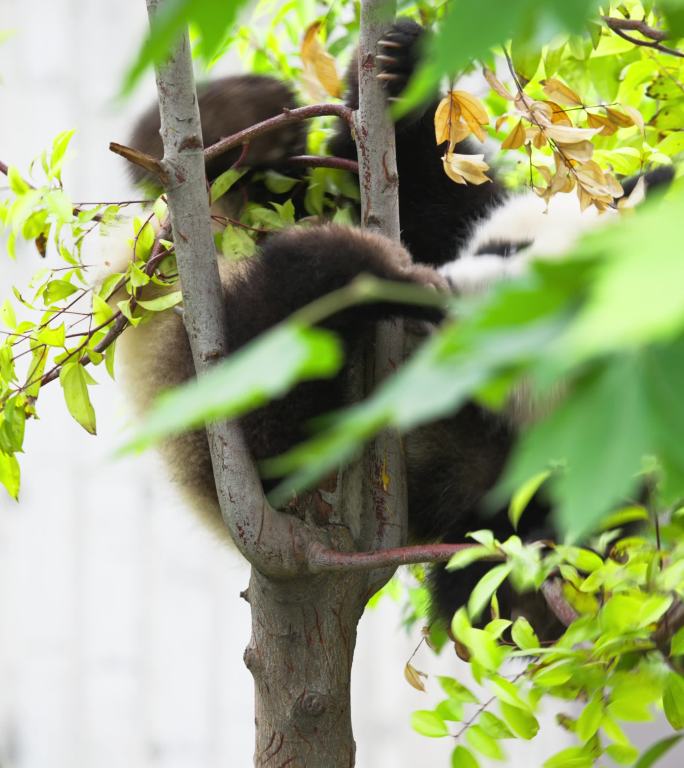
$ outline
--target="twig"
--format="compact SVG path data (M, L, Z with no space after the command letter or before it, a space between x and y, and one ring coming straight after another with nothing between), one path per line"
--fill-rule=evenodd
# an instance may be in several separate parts
M670 37L665 31L657 29L648 25L645 20L625 19L607 16L603 16L602 19L608 28L621 38L637 46L646 47L677 57L684 58L684 53L678 50L662 45L662 41L666 40ZM633 31L638 32L648 39L637 38L627 33Z
M287 166L291 165L307 167L323 167L344 170L358 175L359 169L358 162L350 159L327 156L305 155L291 156L283 164Z
M155 175L163 186L167 185L169 181L166 172L157 158L133 148L114 142L110 142L109 147L110 151L123 157L131 163L140 167Z

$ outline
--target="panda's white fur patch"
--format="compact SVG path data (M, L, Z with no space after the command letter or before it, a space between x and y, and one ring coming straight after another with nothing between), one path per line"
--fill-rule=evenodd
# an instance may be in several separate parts
M455 292L469 294L480 292L499 280L514 277L522 273L526 264L534 258L551 258L567 253L583 233L595 227L614 215L612 211L600 215L593 207L582 212L577 197L574 193L562 193L554 196L547 207L545 202L532 192L513 196L491 211L490 215L476 225L468 241L455 260L441 267L440 271L447 279ZM502 243L527 244L512 256L504 256L487 252L487 246Z
M530 192L512 197L491 211L487 218L477 224L469 240L456 259L440 268L440 272L448 281L453 292L462 295L480 294L497 282L519 276L531 260L557 257L569 251L581 235L616 214L612 211L600 215L594 208L582 211L575 193L558 194L550 200L548 208L543 200ZM562 384L540 401L534 395L528 382L522 381L510 394L504 415L514 426L522 426L535 419L563 394ZM486 248L508 243L521 246L509 256L489 252Z

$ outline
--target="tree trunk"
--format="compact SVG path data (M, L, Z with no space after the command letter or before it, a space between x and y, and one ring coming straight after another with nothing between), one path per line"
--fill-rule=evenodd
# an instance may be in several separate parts
M306 559L315 542L342 552L391 547L403 543L406 525L406 496L400 444L396 435L383 436L366 454L362 462L342 472L333 490L320 489L301 498L297 516L278 513L267 504L255 469L236 424L220 423L207 426L216 483L223 516L236 544L253 565L247 596L252 608L252 637L244 657L256 683L256 765L272 768L349 768L355 764L355 745L351 728L350 681L357 626L369 596L389 578L394 570L316 573ZM184 300L184 317L198 376L223 355L227 346L222 297L210 224L201 130L187 33L157 74L164 156L159 169L166 191ZM363 170L362 213L365 224L398 239L397 185L392 124L386 115L384 97L374 77L375 44L393 16L395 6L382 0L362 1L361 96L358 125L359 159ZM365 370L371 380L389 370L389 357L399 350L397 338L383 329ZM151 21L162 0L146 0Z
M355 744L352 731L350 701L350 680L357 628L367 597L368 574L345 575L337 573L284 581L268 579L253 569L248 591L253 623L252 637L245 653L245 661L255 680L256 768L282 766L317 768L349 768L355 764Z

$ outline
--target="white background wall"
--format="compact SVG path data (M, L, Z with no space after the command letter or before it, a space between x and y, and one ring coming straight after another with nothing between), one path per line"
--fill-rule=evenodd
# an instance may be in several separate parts
M253 730L251 679L241 661L249 633L249 608L237 595L247 584L248 570L236 555L224 551L198 528L169 488L154 455L113 461L128 415L115 386L102 375L93 396L98 417L98 438L90 437L67 416L57 383L41 395L40 420L29 424L20 504L14 504L0 489L0 768L213 768L251 765ZM108 3L79 0L0 0L0 31L14 29L14 37L0 47L0 159L23 168L61 129L78 129L64 181L74 200L118 200L132 196L121 161L106 150L109 140L125 141L133 117L154 95L151 75L128 102L116 103L113 97L147 23L143 0ZM447 766L451 743L421 739L407 727L411 710L428 706L438 687L432 682L430 699L409 688L403 679L403 666L418 641L403 634L395 607L389 603L362 619L353 691L359 767ZM41 265L33 249L25 248L14 265L0 254L0 298L12 283L21 284ZM522 746L509 765L536 766L543 762L542 754L562 747L564 735L557 732L545 741ZM436 661L425 653L413 662L425 671L452 670L453 658Z

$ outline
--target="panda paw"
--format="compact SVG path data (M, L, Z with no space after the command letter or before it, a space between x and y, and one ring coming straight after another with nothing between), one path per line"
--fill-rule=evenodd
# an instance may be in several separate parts
M395 100L403 92L415 69L418 59L419 43L425 33L424 29L417 23L407 18L400 18L395 23L383 36L378 43L378 54L376 58L379 70L378 79L382 82L390 100Z

